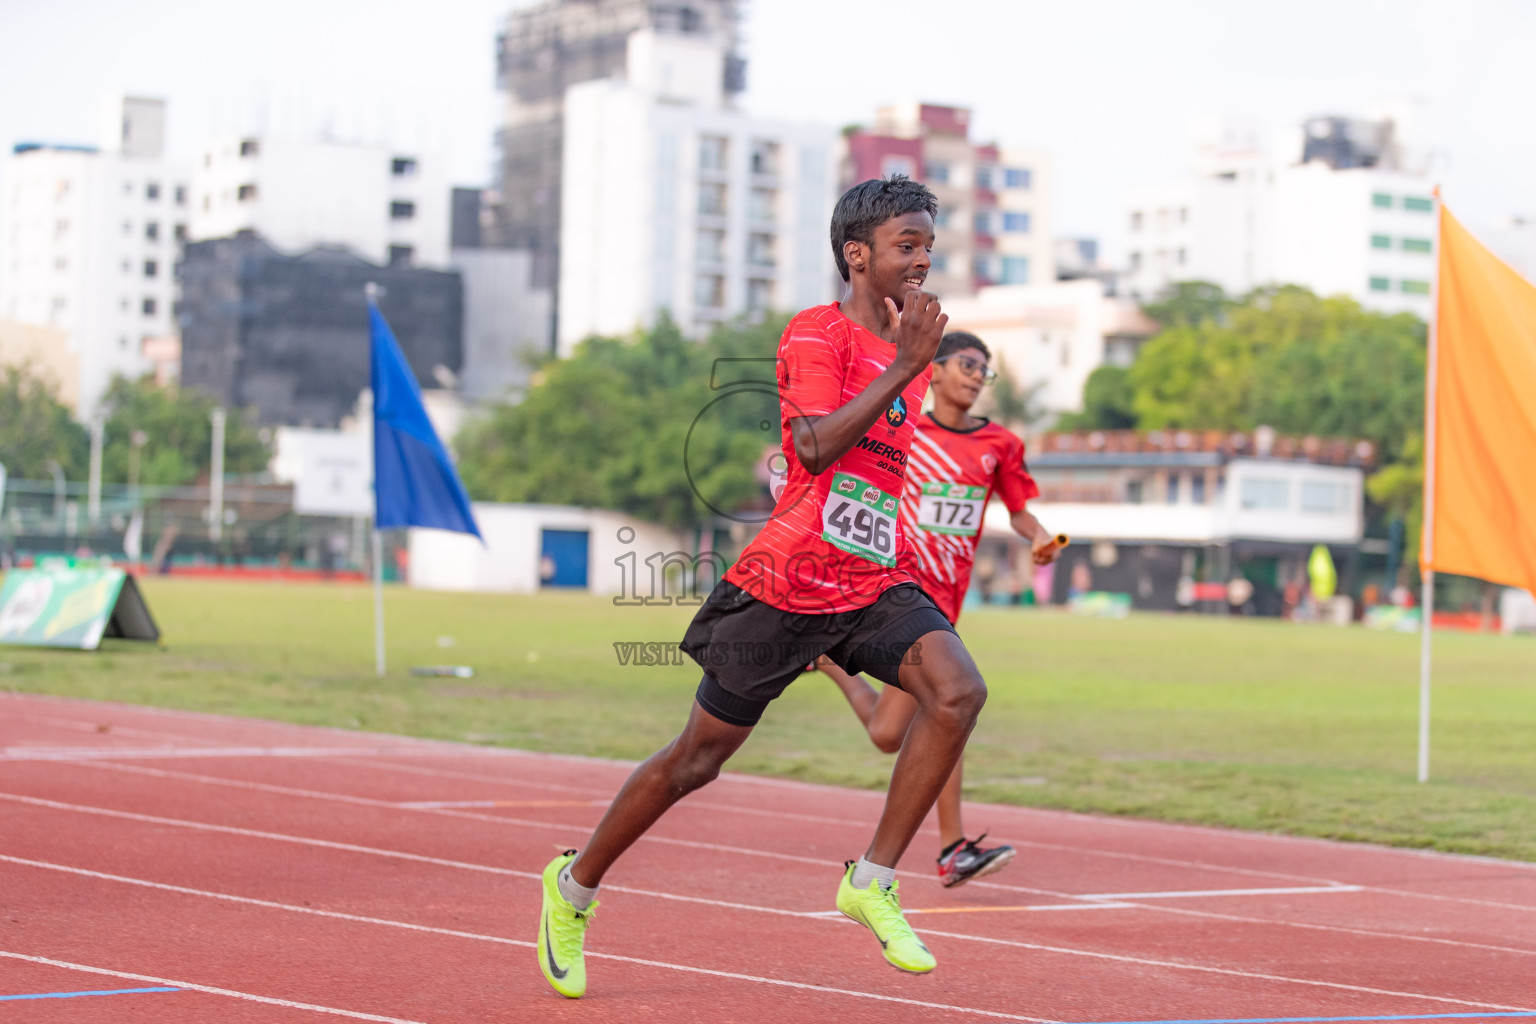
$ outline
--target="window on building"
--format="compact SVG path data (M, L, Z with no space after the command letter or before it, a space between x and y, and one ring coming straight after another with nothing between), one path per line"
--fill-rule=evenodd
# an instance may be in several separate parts
M985 166L978 166L975 171L975 183L978 189L990 190L993 188L994 174L993 168Z
M725 137L706 135L701 135L699 146L699 166L701 170L722 172L726 170L727 164L729 140Z
M1430 292L1430 282L1421 280L1410 280L1406 279L1399 282L1400 291L1406 294L1421 295L1428 295Z
M1004 172L1004 179L1005 187L1009 189L1030 189L1032 185L1032 173L1030 169L1024 168L1007 168Z
M1139 252L1131 252L1129 255L1129 267L1132 272L1140 271L1142 265L1142 254Z
M752 311L765 311L772 308L772 293L773 283L770 279L748 279L747 286L747 301L748 309Z
M704 309L721 309L724 305L724 277L719 275L703 274L697 276L695 282L695 305Z
M1028 257L1012 256L1002 256L1000 284L1029 284L1029 261Z
M258 187L254 184L243 184L238 187L236 197L238 202L254 202L258 197Z
M177 185L174 191L174 201L177 206L185 206L187 201L187 188L183 185Z
M973 216L973 229L976 234L983 235L990 235L994 232L993 221L993 214L989 211L976 212Z
M757 221L772 221L776 219L775 212L777 194L775 190L769 189L753 188L751 192L749 202L749 219Z
M703 216L714 216L721 217L725 216L727 211L726 196L726 185L717 183L700 183L699 188L699 202L698 213Z
M131 273L132 266L130 260L126 259L121 261L121 271L125 274Z
M915 176L916 168L914 161L910 157L899 155L887 155L882 158L881 165L881 175L884 179L902 175L910 178Z
M144 297L141 304L142 314L145 316L152 316L156 314L157 310L157 300L152 297Z
M1133 211L1130 215L1130 230L1133 232L1138 232L1142 230L1144 217L1142 211Z
M1181 207L1178 211L1178 223L1182 225L1187 223L1188 219L1188 207Z
M145 187L145 196L147 201L159 201L161 189L159 183L153 182L148 182Z
M1380 249L1385 250L1391 248L1391 239L1389 235L1376 234L1371 235L1371 247L1375 249Z
M159 224L155 221L150 221L145 223L145 239L149 241L159 241Z
M992 261L991 256L984 254L975 254L972 259L972 275L979 283L990 284L994 279Z
M210 211L212 198L211 194L205 194L202 199L202 209L206 212Z
M948 184L950 177L950 168L948 164L939 162L925 162L923 171L925 181L931 184Z
M126 350L129 345L129 338L126 336L120 336L119 341L119 348Z
M1203 473L1197 472L1191 476L1190 485L1190 502L1199 506L1206 503L1206 481Z
M1177 504L1179 499L1181 480L1181 476L1177 474L1171 474L1167 477L1165 493L1165 500L1167 504Z
M1143 497L1143 481L1139 479L1134 479L1126 482L1125 489L1125 499L1127 503L1134 504L1138 504L1142 503Z
M774 246L775 238L772 234L764 233L752 233L748 239L748 264L756 266L773 266L775 262Z
M63 271L68 269L68 260L66 257L60 256L55 258L54 263L54 269L57 271Z
M947 256L943 253L939 252L932 252L930 255L930 269L933 273L942 274L947 272L948 264Z
M1240 507L1245 510L1284 510L1290 507L1290 484L1288 480L1276 478L1250 476L1242 478L1240 490Z
M698 232L697 257L700 262L711 263L723 263L725 259L724 244L725 233L717 230L702 230Z
M1390 279L1385 277L1371 277L1369 280L1369 287L1371 291L1384 292L1389 291L1391 286Z
M1005 212L1003 216L1003 230L1007 233L1029 233L1031 229L1031 215L1026 212Z
M412 261L414 252L414 247L410 245L398 244L390 244L388 251L388 264L392 267L409 267Z
M415 158L398 156L391 159L391 174L396 177L413 177L417 172L417 162Z
M1343 483L1315 481L1303 481L1301 487L1300 503L1302 512L1325 514L1337 514L1347 511L1348 499L1348 488Z
M1401 244L1403 251L1408 252L1428 254L1432 252L1433 247L1432 240L1428 239L1412 238L1403 238Z
M188 238L188 226L184 223L178 223L174 225L173 235L175 240L179 243L185 243Z
M414 218L415 212L415 203L407 200L392 200L390 206L390 216L392 220L406 220Z
M943 228L947 230L952 224L953 213L948 209L941 207L937 215L934 219L935 229Z
M1403 198L1403 209L1415 212L1432 212L1434 208L1434 201L1430 198L1409 196Z
M256 139L245 139L240 142L239 147L239 156L244 157L254 157L259 155L260 149L259 141Z
M750 160L752 173L758 175L774 175L778 173L779 157L779 147L777 143L767 140L757 140L752 143L752 147Z
M158 263L154 260L145 260L143 264L143 276L148 279L156 278L158 275Z
M1393 205L1393 200L1391 194L1379 193L1373 193L1372 198L1372 205L1377 208L1390 209Z

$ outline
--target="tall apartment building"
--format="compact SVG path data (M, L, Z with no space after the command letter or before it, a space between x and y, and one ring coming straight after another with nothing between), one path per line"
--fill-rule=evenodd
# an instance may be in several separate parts
M1393 119L1310 118L1280 154L1267 153L1249 136L1229 132L1197 148L1191 174L1185 180L1133 189L1125 195L1126 288L1135 298L1152 299L1177 280L1209 280L1238 295L1261 285L1295 283L1325 295L1345 293L1378 312L1412 312L1428 320L1434 267L1435 207L1425 162L1400 140Z
M844 188L868 179L901 174L925 182L934 192L940 205L929 287L942 297L968 296L989 285L1043 283L1056 279L1050 217L1051 165L1046 153L970 142L968 109L915 103L879 109L873 125L846 134L842 178Z
M176 273L190 212L187 170L164 160L165 105L162 100L130 97L113 100L101 147L19 143L0 172L0 320L53 329L64 334L78 380L59 383L78 397L78 414L88 419L115 374L137 377L151 368L142 351L145 342L175 332Z
M590 334L626 334L666 309L688 334L701 335L722 319L746 312L797 309L835 299L833 261L828 232L836 178L836 135L831 128L754 120L728 107L725 81L732 55L717 41L705 36L643 30L629 35L625 76L572 85L565 96L558 342L562 354Z
M497 42L497 81L506 98L502 126L496 135L499 160L496 195L487 197L495 214L489 246L528 250L533 255L533 289L553 289L560 264L565 99L568 87L625 73L628 62L628 38L640 30L712 42L724 53L716 85L727 100L745 88L745 62L737 55L739 0L547 0L509 14Z
M374 263L442 268L448 264L450 224L450 190L441 164L429 158L376 145L296 140L259 136L230 136L206 142L197 153L192 176L191 237L198 241L232 237L242 231L254 231L279 249L297 253L322 245L341 245Z

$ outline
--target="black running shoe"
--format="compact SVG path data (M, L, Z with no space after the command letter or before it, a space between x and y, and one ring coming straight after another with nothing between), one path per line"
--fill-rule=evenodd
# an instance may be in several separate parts
M962 839L943 850L938 860L938 873L942 884L946 887L958 886L970 880L996 872L1014 858L1016 851L1011 845L1005 844L990 848L984 848L979 845L986 833L974 840Z

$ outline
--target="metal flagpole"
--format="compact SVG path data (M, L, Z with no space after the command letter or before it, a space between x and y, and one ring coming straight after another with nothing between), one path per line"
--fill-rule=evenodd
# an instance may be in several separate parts
M1439 207L1439 187L1434 191L1437 203L1437 227L1435 243L1437 266L1431 285L1431 315L1427 329L1427 352L1424 487L1424 516L1421 540L1421 564L1432 565L1434 552L1436 414L1438 367L1439 274L1441 235L1438 228L1443 212ZM1421 652L1417 780L1421 783L1427 782L1429 777L1431 670L1431 648L1435 574L1432 568L1424 572L1421 605Z
M376 672L379 677L384 677L386 668L384 638L383 565L381 532L375 527L372 532L372 552L374 567L375 625L375 640Z

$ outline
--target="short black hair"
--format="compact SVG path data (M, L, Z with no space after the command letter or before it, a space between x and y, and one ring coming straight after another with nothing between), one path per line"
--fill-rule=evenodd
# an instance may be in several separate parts
M870 179L850 188L838 200L831 220L831 241L838 271L846 283L851 277L843 250L846 241L854 241L869 245L875 228L893 218L920 211L937 218L938 206L935 195L923 184L900 174L884 179Z
M944 335L935 354L935 362L939 359L967 349L977 349L990 360L990 352L987 346L975 335L969 332L961 331L954 331Z

